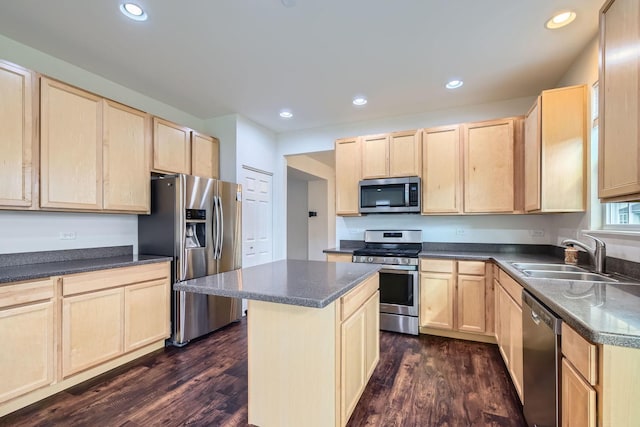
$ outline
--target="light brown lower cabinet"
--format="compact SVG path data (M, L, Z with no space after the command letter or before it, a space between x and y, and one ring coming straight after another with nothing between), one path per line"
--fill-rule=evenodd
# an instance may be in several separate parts
M493 302L492 297L487 297L493 290L492 281L488 280L485 272L486 263L482 261L461 261L441 259L420 259L420 310L419 321L421 327L477 334L493 334Z
M329 262L352 262L352 254L334 253L327 253L326 256L326 261Z
M11 351L0 351L0 417L109 370L162 347L170 332L170 308L169 304L170 286L170 263L158 263L90 272L18 283L0 285L0 341L11 345Z
M563 357L561 369L561 389L562 427L596 427L596 391L575 369L567 359Z
M502 356L513 383L520 398L521 402L524 402L523 383L523 353L522 330L522 306L521 297L522 287L503 271L498 269L496 284L495 289L496 294L495 301L495 327L497 343Z
M49 279L2 285L0 287L0 339L4 347L0 354L0 404L16 397L44 387L52 383L54 379L54 323L53 282Z

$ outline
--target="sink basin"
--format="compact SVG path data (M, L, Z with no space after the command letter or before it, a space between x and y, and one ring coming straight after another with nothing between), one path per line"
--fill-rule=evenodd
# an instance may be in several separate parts
M588 272L570 271L555 271L533 270L523 270L523 273L528 276L534 278L557 279L561 280L584 281L609 282L617 282L617 280L603 275Z
M513 263L513 266L521 270L532 270L555 271L583 272L585 272L584 269L576 266L563 264L532 263Z

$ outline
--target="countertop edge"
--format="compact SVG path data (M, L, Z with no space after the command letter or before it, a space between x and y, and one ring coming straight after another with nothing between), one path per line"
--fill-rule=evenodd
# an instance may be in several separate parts
M60 276L88 272L118 268L140 265L172 261L172 257L145 255L138 255L146 257L143 259L139 259L127 261L125 260L114 260L114 258L101 258L82 260L84 262L96 261L94 265L90 265L75 267L69 267L62 265L57 266L54 264L63 264L68 261L61 261L58 263L50 263L52 268L38 272L28 271L30 266L38 265L42 266L42 264L28 264L19 266L14 268L24 269L25 273L18 273L3 276L0 271L0 287L4 284L56 276Z

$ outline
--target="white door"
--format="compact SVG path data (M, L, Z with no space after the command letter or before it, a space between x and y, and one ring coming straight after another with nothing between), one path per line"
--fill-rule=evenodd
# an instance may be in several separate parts
M272 178L270 174L261 172L243 167L242 172L243 207L242 232L243 236L242 255L242 264L244 268L273 261L273 253L272 192Z

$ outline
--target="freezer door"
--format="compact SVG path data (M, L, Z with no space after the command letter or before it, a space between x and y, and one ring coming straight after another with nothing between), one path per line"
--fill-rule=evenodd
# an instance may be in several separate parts
M228 182L218 181L218 216L220 225L218 239L219 245L217 253L219 272L225 272L241 268L241 243L242 235L241 222L242 216L241 189L241 185Z
M183 273L179 280L185 280L218 273L217 264L214 255L214 217L215 213L213 208L217 182L216 180L188 175L180 175L182 200L178 225L179 229L178 234L180 238L180 251L178 257L185 263L181 265ZM196 239L189 241L189 234L195 235ZM204 218L200 217L203 212ZM192 244L197 241L197 245Z

